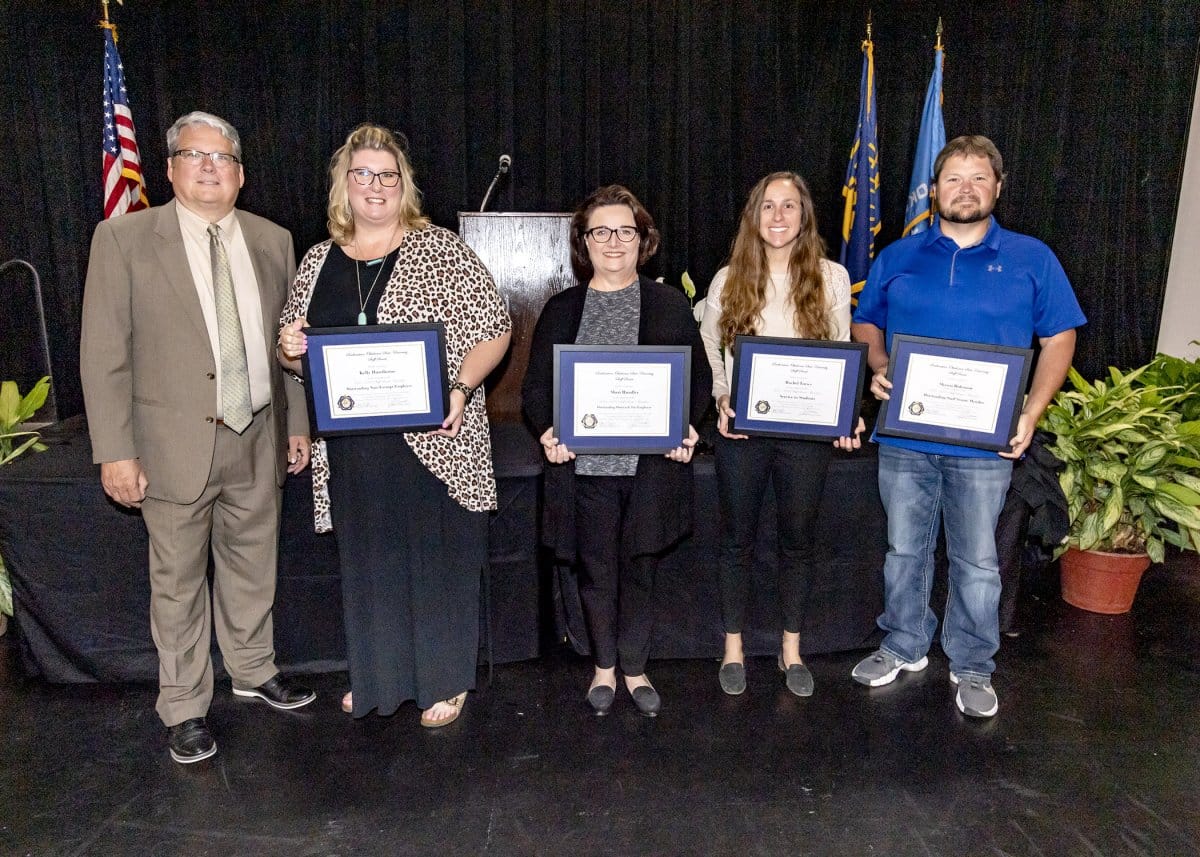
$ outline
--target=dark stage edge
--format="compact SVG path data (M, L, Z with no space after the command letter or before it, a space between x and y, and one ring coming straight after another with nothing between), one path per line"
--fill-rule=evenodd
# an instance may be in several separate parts
M422 730L411 703L392 718L352 721L337 709L345 675L311 676L321 696L311 707L288 715L234 700L223 685L210 715L221 751L214 759L184 768L168 760L150 686L55 686L20 677L11 639L0 639L0 855L644 855L1200 855L1200 729L1200 566L1192 555L1150 569L1131 615L1107 618L1070 608L1049 591L1023 605L1020 638L1003 642L996 681L1002 708L993 721L970 722L957 713L940 651L923 674L903 675L894 686L870 691L849 681L857 653L811 657L817 694L806 701L789 696L771 660L750 661L748 693L733 699L719 693L715 661L653 661L648 671L664 698L664 711L655 721L639 718L624 691L608 719L591 717L581 699L590 673L586 661L563 649L539 661L497 667L493 686L470 696L461 721L441 731Z

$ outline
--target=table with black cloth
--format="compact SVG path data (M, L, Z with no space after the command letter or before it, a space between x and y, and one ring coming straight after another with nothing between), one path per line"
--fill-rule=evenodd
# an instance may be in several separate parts
M102 493L83 421L75 417L48 430L49 449L0 468L0 549L14 582L17 627L26 671L56 682L156 680L157 659L149 629L146 534L138 513L117 508ZM504 663L538 656L542 640L566 636L581 653L588 648L574 577L568 568L554 568L537 545L541 463L536 442L522 427L509 424L493 428L500 508L492 518L481 633L482 658ZM819 517L811 600L802 633L802 650L811 653L867 648L878 642L875 619L882 606L881 564L886 545L885 522L876 487L876 458L872 444L860 451L834 456ZM276 662L287 672L318 672L345 669L336 537L312 532L310 482L308 472L289 479L284 491L279 574L275 610ZM653 658L718 657L722 649L715 565L719 525L715 471L712 456L698 456L694 468L696 530L661 562L657 595L661 607L651 652ZM767 486L756 556L746 650L753 655L777 652L781 622L776 596L774 504Z
M158 662L150 631L146 532L138 512L119 508L103 495L83 418L73 418L44 430L49 450L28 455L0 469L0 550L13 580L15 619L24 670L54 682L157 681ZM538 481L541 469L534 442L517 426L495 436L500 509L491 519L489 561L483 589L481 655L501 663L536 657L539 653L538 584L536 537ZM274 627L278 666L287 672L323 672L345 669L341 598L335 534L319 535L313 532L311 481L309 472L289 477L284 489ZM221 664L214 644L214 664Z

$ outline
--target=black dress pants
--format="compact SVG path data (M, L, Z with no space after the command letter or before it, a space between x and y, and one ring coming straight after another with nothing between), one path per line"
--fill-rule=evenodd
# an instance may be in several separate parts
M734 440L718 437L716 447L716 468L721 514L721 529L719 555L719 584L723 624L726 634L743 632L749 595L751 567L761 507L769 478L775 494L778 524L778 586L784 620L784 630L798 634L810 588L814 526L824 490L824 484L832 452L832 443L762 437Z
M618 665L624 675L633 676L644 674L654 623L654 579L659 557L653 555L632 555L634 523L630 514L634 477L594 476L577 476L575 488L579 582L580 596L588 628L595 665L604 670Z

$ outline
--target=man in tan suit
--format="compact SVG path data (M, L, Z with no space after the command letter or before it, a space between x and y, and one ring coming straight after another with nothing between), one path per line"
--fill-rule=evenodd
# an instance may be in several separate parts
M291 235L276 224L233 207L244 180L239 134L226 121L198 111L179 118L168 132L168 174L176 199L165 205L99 223L93 238L85 288L81 348L81 372L93 452L106 494L121 506L141 508L150 540L151 626L161 663L157 711L167 728L169 751L176 762L189 763L213 756L217 748L205 720L214 692L209 638L213 624L235 695L260 699L281 710L311 703L316 695L282 678L274 663L272 615L282 480L309 464L309 439L303 389L281 372L274 353L280 310L296 267ZM211 601L206 578L210 546L215 569Z

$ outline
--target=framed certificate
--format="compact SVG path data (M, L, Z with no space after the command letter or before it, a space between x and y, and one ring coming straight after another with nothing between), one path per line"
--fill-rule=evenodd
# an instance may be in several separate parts
M897 334L892 339L888 376L893 385L890 399L882 402L876 430L879 434L1001 451L1010 449L1009 440L1015 434L1032 359L1033 349L991 345Z
M616 346L554 345L554 435L573 452L591 454L666 453L681 445L689 430L691 351L690 346Z
M306 329L309 350L302 357L310 420L314 437L439 429L448 411L448 380L445 368L445 329L442 323L421 324L390 324Z
M734 341L734 376L732 380L731 405L735 414L731 431L735 433L799 439L827 440L852 435L859 415L860 392L866 373L868 346L858 343L737 335Z

